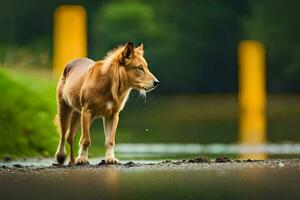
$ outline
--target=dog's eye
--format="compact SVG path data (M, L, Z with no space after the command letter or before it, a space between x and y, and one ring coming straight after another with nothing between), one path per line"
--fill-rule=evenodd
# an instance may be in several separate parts
M138 70L143 72L144 70L142 66L140 66L136 68L138 69L136 70Z

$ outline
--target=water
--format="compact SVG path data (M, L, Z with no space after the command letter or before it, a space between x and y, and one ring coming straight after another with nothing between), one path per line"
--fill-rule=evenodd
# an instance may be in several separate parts
M118 144L116 147L116 152L126 154L126 153L131 154L135 153L136 154L179 154L183 153L192 154L232 154L255 153L278 154L286 155L291 154L300 154L300 144L292 144L288 143L278 144L270 144L254 145L232 144L205 144L207 145L199 144L181 144L177 143L161 144L153 144L155 143L150 144L136 143L132 144L128 143L129 144Z
M226 155L232 158L246 158L245 155L266 155L262 159L271 158L300 158L300 143L285 143L279 144L273 143L269 144L255 145L229 144L189 144L171 143L167 144L161 143L153 143L149 144L139 143L122 143L117 145L115 150L118 158L124 163L131 161L142 163L159 162L159 161L172 159L174 160L195 158L201 156L205 156L213 160L217 156ZM33 166L42 167L51 166L55 162L54 158L34 158L30 159L20 159L9 162L0 162L0 164L10 166L16 164L20 164L26 166ZM90 157L90 164L98 164L105 157Z

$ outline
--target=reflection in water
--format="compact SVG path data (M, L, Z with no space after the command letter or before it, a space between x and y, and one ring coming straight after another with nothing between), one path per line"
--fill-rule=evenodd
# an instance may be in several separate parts
M114 199L118 198L117 194L119 194L119 173L118 169L113 168L109 168L104 171L104 175L103 179L106 189L106 190L110 197Z
M266 141L265 108L266 99L265 84L265 53L264 46L260 43L256 41L242 41L239 46L238 54L239 60L239 90L240 122L240 126L239 141L241 144L254 145L264 144ZM244 158L261 159L265 159L268 157L262 152L255 154L242 154L241 157Z
M181 170L176 170L172 169L168 170L150 169L146 170L132 169L121 169L116 173L118 169L102 168L89 168L85 169L79 168L62 168L58 170L40 170L33 172L23 172L11 173L13 172L0 173L0 199L65 199L79 200L84 199L120 199L125 200L182 199L214 199L218 200L231 199L300 199L299 186L300 173L298 168L282 168L246 167L245 163L236 168L214 165L201 165L195 170L188 168ZM114 184L107 184L105 181L111 178L112 183L116 180L117 192L112 191Z
M268 180L269 178L267 174L267 170L262 168L258 168L250 169L250 170L245 168L238 171L239 175L237 176L239 180L239 182L243 183L246 179L247 181L247 187L248 193L242 198L249 199L270 199L270 195L268 194L264 191L266 189L262 186L264 186L268 184Z

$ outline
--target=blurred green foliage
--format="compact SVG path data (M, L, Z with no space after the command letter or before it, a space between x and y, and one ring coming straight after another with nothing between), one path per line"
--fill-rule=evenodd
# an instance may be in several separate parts
M59 4L82 4L88 11L89 56L95 59L100 59L104 57L106 52L119 45L133 40L136 44L143 42L146 49L145 53L150 67L162 83L158 89L162 93L192 93L203 92L212 93L237 91L237 75L236 50L240 39L258 39L266 45L268 66L267 70L268 92L300 92L300 73L299 30L299 15L300 1L294 0L281 1L277 0L252 1L248 0L230 0L226 1L208 0L201 1L193 0L189 1L171 0L160 1L156 0L134 1L125 0L117 1L93 0L70 0L66 1L54 0L41 3L40 1L34 0L23 1L15 0L8 1L0 0L0 25L2 30L0 34L0 62L5 65L38 66L36 67L46 66L51 67L52 35L52 13Z
M12 74L4 70L0 70L0 89L1 93L0 116L0 135L1 139L0 146L0 157L7 155L20 156L26 156L41 155L48 156L53 154L56 149L52 147L57 144L57 134L53 122L53 118L55 111L54 88L52 84L48 85L43 82L38 82L36 78L28 76L21 75L17 73L12 75Z
M92 21L94 21L93 26L94 36L96 43L101 44L102 48L98 45L94 52L102 52L102 55L106 53L103 48L104 47L113 48L117 44L122 44L130 38L135 41L135 37L142 41L147 41L150 39L154 40L158 36L158 25L154 18L154 11L150 5L144 3L138 2L122 2L120 3L114 2L99 8L96 12L96 14ZM114 45L111 43L116 43Z
M263 41L267 49L267 64L268 68L267 72L268 86L269 90L274 91L285 91L287 92L300 91L300 22L299 24L300 16L300 1L278 1L266 0L262 1L254 0L249 3L251 11L249 15L245 16L242 22L245 38L249 38L256 39L260 41Z

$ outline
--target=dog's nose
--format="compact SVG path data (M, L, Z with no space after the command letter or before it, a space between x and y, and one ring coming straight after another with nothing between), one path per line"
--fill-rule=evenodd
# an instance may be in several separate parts
M154 80L154 84L153 82L154 86L155 88L158 84L159 86L159 81L158 80Z

